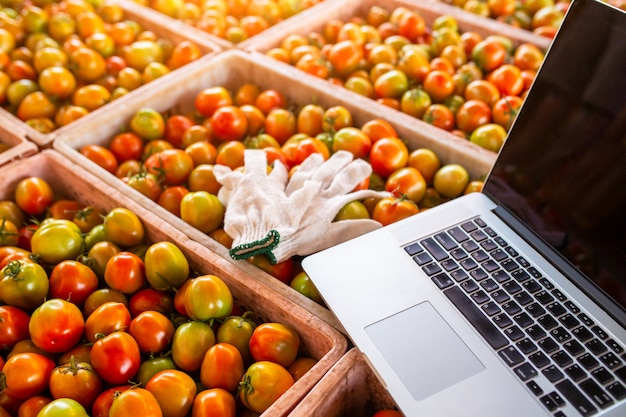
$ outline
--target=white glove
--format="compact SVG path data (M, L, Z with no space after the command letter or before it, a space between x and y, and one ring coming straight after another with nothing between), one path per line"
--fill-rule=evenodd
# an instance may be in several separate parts
M381 227L379 222L369 219L333 221L340 209L350 202L371 197L382 198L392 194L371 190L361 190L352 192L358 184L370 176L372 170L371 165L361 159L355 159L349 151L337 151L326 162L320 154L312 154L304 161L293 175L286 187L286 195L290 196L297 192L314 192L310 205L295 233L284 237L273 251L277 263L294 255L304 256L340 243ZM311 187L310 183L315 183L316 187Z

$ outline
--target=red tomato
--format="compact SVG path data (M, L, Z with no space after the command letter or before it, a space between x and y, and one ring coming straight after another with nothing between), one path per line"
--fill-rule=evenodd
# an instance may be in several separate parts
M261 324L255 328L249 342L250 352L255 361L269 361L280 364L284 367L290 366L296 358L300 347L300 338L297 332L292 328L286 324L269 322Z
M140 350L143 353L155 354L163 352L169 346L173 339L175 329L173 324L168 317L163 314L156 311L144 311L131 320L128 332L136 340Z
M163 413L158 402L153 394L149 391L143 388L134 387L120 393L117 397L115 397L109 411L109 417L126 417L135 415L139 409L142 417L162 417Z
M18 417L37 417L37 416L43 407L53 400L47 396L39 395L37 396L31 397L26 400L20 405L17 413Z
M77 261L69 260L64 260L54 266L49 275L49 298L60 298L70 301L80 307L82 306L89 295L98 288L99 284L98 278L94 271L86 265Z
M54 353L64 352L70 349L79 342L83 334L84 326L84 321L82 313L76 305L67 301L60 299L48 299L32 313L29 325L29 329L33 343L45 352Z
M249 262L255 265L261 269L284 283L289 284L294 275L295 269L295 265L293 259L289 258L284 261L274 264L270 263L266 256L262 254L253 256L246 259Z
M283 394L294 384L293 376L282 366L273 362L267 361L260 361L252 364L247 370L242 379L239 391L239 398L246 407L255 412L262 413L266 410Z
M386 178L394 171L405 166L408 160L409 151L406 145L399 138L389 137L382 138L373 143L369 156L373 171L379 175Z
M405 197L385 197L377 202L372 213L372 219L373 219L379 222L384 226L395 222L418 213L419 211L418 206L412 201Z
M22 210L28 214L36 216L43 214L47 208L52 202L54 198L54 193L48 182L41 178L37 177L29 177L22 180L18 183L14 192L14 198L15 202Z
M174 147L181 148L182 144L182 140L184 132L191 126L195 125L195 123L191 118L184 115L176 114L177 115L172 115L167 118L165 124L165 139L173 145Z
M205 387L210 388L222 388L230 392L235 392L242 377L245 371L243 359L241 354L237 347L229 343L217 343L209 348L202 361L200 372L200 380Z
M42 393L47 389L51 374L55 367L54 361L40 354L29 352L16 354L7 359L2 369L4 377L4 393L12 398L23 400Z
M6 305L2 305L0 308L0 339L2 349L9 350L19 341L29 339L30 335L28 327L30 316L23 310L17 307Z
M167 369L156 373L145 385L145 389L152 393L160 406L164 416L171 417L183 417L187 416L192 407L195 396L197 392L196 382L185 372L175 369Z
M404 417L404 415L400 412L396 410L379 410L379 411L375 413L372 417Z
M144 147L143 139L135 133L130 131L117 134L111 141L108 146L108 148L113 154L119 163L130 160L140 160L142 156Z
M92 411L92 417L109 417L109 411L115 397L117 397L120 393L129 389L133 386L130 385L122 385L109 388L101 392L93 403L91 411Z
M166 315L168 315L174 311L173 295L170 293L152 288L145 288L133 294L130 299L128 305L132 317L136 317L141 313L145 311L156 311Z
M50 392L55 399L62 398L70 398L75 400L88 410L91 406L102 390L102 382L100 378L94 371L91 365L85 362L77 362L73 357L70 362L57 367L51 374L49 384Z
M190 155L182 149L166 149L149 156L144 162L144 166L147 172L156 175L158 179L162 179L164 184L170 186L183 184L187 179L194 167L194 163Z
M90 144L91 145L86 145L80 149L80 154L96 164L110 173L114 175L118 167L118 162L114 154L107 148L103 146Z
M391 192L398 197L405 196L417 204L424 197L427 186L426 182L419 170L413 167L407 166L394 171L387 179L385 186L385 190Z
M196 396L193 403L192 414L195 417L235 417L237 412L236 407L236 401L233 395L229 392L223 389L217 388L200 391Z
M238 107L233 105L227 105L216 109L211 118L210 124L214 137L221 141L230 141L243 139L247 133L248 127L248 120L245 113Z
M128 331L131 321L130 313L126 305L120 302L109 301L111 302L106 302L95 309L87 318L85 322L85 328L84 332L87 340L92 343L95 343L99 337L105 336L117 331Z
M97 340L94 344L91 351L91 362L94 369L103 380L111 384L119 385L124 384L133 379L139 370L141 359L141 354L137 343L130 334L124 332L118 331Z
M143 260L133 252L123 251L115 254L108 260L104 273L104 279L108 286L125 294L131 294L136 292L142 288L147 282L145 275L145 266Z

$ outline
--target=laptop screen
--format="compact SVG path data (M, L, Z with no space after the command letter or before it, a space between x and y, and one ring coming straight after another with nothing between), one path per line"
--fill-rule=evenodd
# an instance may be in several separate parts
M567 15L583 14L584 18L566 19L546 57L484 188L484 192L505 206L554 248L562 254L581 272L626 310L626 13L594 0L574 0Z

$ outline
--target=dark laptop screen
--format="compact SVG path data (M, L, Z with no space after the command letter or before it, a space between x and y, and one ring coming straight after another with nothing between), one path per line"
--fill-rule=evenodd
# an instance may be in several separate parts
M622 306L626 308L626 13L594 0L575 0L550 49L485 186L485 193L505 205L582 272Z

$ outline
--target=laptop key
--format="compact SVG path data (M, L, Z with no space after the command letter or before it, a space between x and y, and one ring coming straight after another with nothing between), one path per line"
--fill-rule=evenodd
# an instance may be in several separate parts
M478 227L471 221L469 221L462 224L461 223L461 227L465 232L469 233L473 231L477 230Z
M610 384L606 387L607 391L617 400L622 400L620 399L626 398L626 388L619 382L617 381Z
M572 330L572 334L580 341L584 342L594 337L592 333L586 328L582 326L575 328Z
M527 313L523 312L513 316L513 320L519 325L522 327L526 327L534 323L532 319Z
M519 327L515 326L512 326L504 330L504 332L507 336L507 337L513 341L516 341L526 336L525 335L524 333Z
M583 354L577 358L578 361L585 369L590 370L597 367L599 364L598 360L590 354L589 353L585 353Z
M438 288L443 289L448 287L454 284L452 280L448 275L444 273L440 273L432 277L431 280L436 284Z
M536 381L532 380L531 380L526 383L526 385L531 392L536 396L542 395L544 391L543 390Z
M449 257L448 253L432 238L430 237L421 241L422 246L438 261L440 261Z
M580 381L585 378L586 378L587 374L586 373L579 365L575 364L565 368L565 372L572 380L576 382Z
M509 295L505 292L500 290L496 290L491 293L492 298L497 302L500 303L510 300L510 299Z
M513 301L510 301L503 304L502 307L509 315L514 315L520 312L521 308L518 304Z
M412 256L423 251L423 249L421 245L417 242L416 242L404 247L404 249L408 255Z
M453 239L460 243L465 241L469 239L469 238L465 232L463 231L461 227L457 226L449 230L448 232Z
M506 337L500 331L464 293L459 287L453 286L443 291L448 298L475 328L493 349L499 349L505 346L509 343Z
M479 288L478 284L471 280L466 280L460 284L464 291L468 293L470 293L477 290Z
M484 291L480 290L471 294L471 298L473 299L476 304L482 304L491 299L489 297Z
M524 338L516 343L516 345L520 350L523 353L527 355L537 350L537 348L535 344L529 339L528 338Z
M494 240L489 240L481 242L481 246L485 251L490 252L497 248L497 245L492 241Z
M551 382L555 382L563 378L564 374L557 367L553 365L550 365L542 370L542 374Z
M423 266L422 265L422 269L425 274L426 272L426 275L431 276L435 274L437 274L442 271L442 269L438 264L434 263L431 263Z
M558 326L558 322L551 316L549 315L545 315L537 319L537 321L544 329L549 330L557 326Z
M600 360L610 369L615 369L621 366L622 364L621 360L614 354L612 352L608 352L600 356Z
M598 326L594 326L590 329L601 339L603 339L603 340L608 338L608 334L600 327Z
M463 249L457 248L458 249L453 249L450 253L453 258L458 261L459 260L463 259L469 256Z
M542 352L540 350L529 355L529 359L536 367L540 369L550 364L551 363L549 358Z
M580 388L601 408L605 408L612 404L613 402L612 398L592 379L588 379L584 381L579 383Z
M572 338L570 334L567 330L562 327L558 326L560 327L555 328L550 331L550 334L555 338L557 342L562 343Z
M550 337L546 337L538 342L538 344L542 349L546 353L550 354L558 350L559 349L559 345Z
M509 326L512 324L512 320L506 315L502 314L497 314L492 317L492 321L500 328L504 328Z
M442 268L449 272L455 270L459 268L458 264L453 260L451 259L446 259L441 262L441 266L444 267Z
M450 274L453 279L458 282L461 282L467 279L469 276L464 270L458 269L456 270L451 272Z
M499 351L498 354L507 365L507 366L512 367L517 365L523 362L524 358L514 346L510 345L505 348Z
M449 235L445 232L441 232L434 235L435 240L445 249L448 251L458 246L454 239Z
M584 347L577 341L574 339L568 341L563 344L564 349L569 353L574 356L578 356L580 354L585 351Z
M472 252L478 249L479 247L479 245L475 242L471 240L469 240L467 241L462 243L462 247L468 252Z
M533 367L533 365L527 362L526 362L513 369L515 370L514 371L522 381L526 381L534 377L538 374L537 370Z
M562 350L559 351L551 355L552 360L559 366L563 368L564 367L568 365L573 363L572 359L567 353Z
M591 372L592 375L600 384L604 385L608 383L614 379L612 374L605 368L601 367L596 369Z
M556 392L552 392L545 395L540 398L540 400L545 407L550 411L554 411L565 404L565 401Z
M577 411L584 416L589 416L595 413L597 409L570 380L566 379L556 384L557 389L566 400L570 402Z
M624 349L619 343L612 339L608 339L610 340L606 340L606 343L615 353L620 354L624 352Z
M551 303L546 306L546 307L552 314L553 315L557 317L560 316L566 312L565 308L559 303Z

